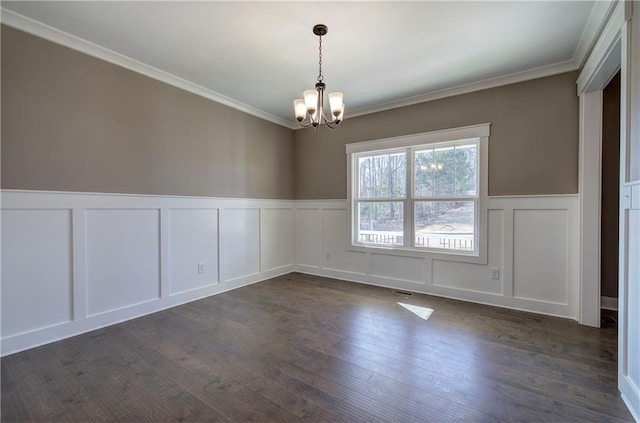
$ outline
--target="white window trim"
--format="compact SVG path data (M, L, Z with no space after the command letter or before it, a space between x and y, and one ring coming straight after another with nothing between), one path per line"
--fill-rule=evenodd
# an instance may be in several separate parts
M482 264L487 264L487 242L488 210L487 206L488 188L488 147L490 132L490 123L409 135L355 143L346 145L347 163L347 176L348 184L347 191L349 211L348 215L347 248L352 251L425 258L431 257L443 260ZM354 199L353 195L356 183L352 174L354 154L412 147L429 144L468 140L478 140L479 152L478 164L479 168L478 175L477 226L477 251L473 253L462 252L458 251L454 253L447 250L440 250L376 245L353 245Z

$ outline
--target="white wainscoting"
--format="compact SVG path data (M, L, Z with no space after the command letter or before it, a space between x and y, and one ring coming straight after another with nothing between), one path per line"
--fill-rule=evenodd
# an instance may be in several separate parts
M296 201L295 213L296 231L297 271L383 286L576 319L578 318L579 283L579 202L577 194L560 196L492 197L487 200L487 264L482 264L451 261L436 253L417 255L372 248L369 252L351 251L348 246L349 234L348 202L344 200ZM500 269L500 280L491 279L491 267Z
M390 253L384 250L352 251L348 246L349 220L346 200L296 201L51 192L6 190L2 192L2 356L215 294L296 270L302 272L577 319L579 286L579 207L578 196L494 197L487 200L487 263L483 264L447 260L445 256ZM491 267L500 269L500 279L491 279Z
M621 220L623 224L620 248L621 254L625 254L625 259L621 261L625 266L620 268L621 273L626 273L620 287L619 319L618 334L619 342L618 369L619 375L618 386L623 399L637 422L640 422L640 180L625 184L623 195L625 197L624 206L621 212Z
M2 269L1 306L2 356L15 352L222 292L292 271L294 267L294 201L280 200L233 199L2 190Z

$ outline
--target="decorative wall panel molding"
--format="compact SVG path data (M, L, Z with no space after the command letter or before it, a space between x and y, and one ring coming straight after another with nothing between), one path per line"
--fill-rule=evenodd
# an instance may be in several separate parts
M624 400L635 419L640 423L640 359L640 301L640 181L635 181L625 184L624 194L630 194L630 198L625 198L626 203L621 213L626 222L627 230L626 240L627 244L626 256L626 280L620 288L619 319L619 330L621 324L628 329L624 332L619 332L619 382L618 387ZM619 251L624 252L622 244Z
M73 319L73 281L72 272L71 209L24 209L22 210L2 210L1 218L2 229L2 337L9 337L41 328L63 324Z
M294 201L52 192L3 190L2 201L2 355L9 354L232 289L296 270L301 272L577 319L579 279L579 202L577 196L495 197L487 199L487 264L452 261L439 253L407 254L375 248L368 252L352 251L348 245L349 227L347 200ZM499 279L492 278L491 270L499 269Z
M295 214L296 228L297 271L330 277L493 305L577 319L579 283L579 202L577 194L553 196L532 196L492 197L488 198L487 228L487 264L468 263L448 260L445 256L436 252L419 254L379 248L373 248L368 252L349 251L349 219L347 200L297 201ZM491 269L498 269L499 279L492 278ZM316 236L317 227L322 233Z
M294 267L294 202L285 200L237 199L2 190L2 356L212 295L292 271Z

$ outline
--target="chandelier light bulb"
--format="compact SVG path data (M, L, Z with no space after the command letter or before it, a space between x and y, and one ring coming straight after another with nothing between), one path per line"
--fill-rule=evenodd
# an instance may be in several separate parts
M307 112L305 102L303 99L297 99L295 100L294 101L294 107L296 119L300 122L305 118Z
M336 117L340 115L343 109L343 92L335 92L328 95L332 116Z
M318 92L315 90L307 90L303 92L303 95L306 108L307 113L311 115L315 113L317 105L318 99Z
M340 113L339 114L336 119L336 123L341 123L344 117L345 107L344 102L341 107Z

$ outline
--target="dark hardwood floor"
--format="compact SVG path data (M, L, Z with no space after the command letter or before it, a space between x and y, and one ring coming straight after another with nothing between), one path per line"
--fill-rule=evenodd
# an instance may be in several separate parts
M616 328L592 329L567 320L422 295L403 296L386 289L295 273L2 358L1 421L182 421L451 422L504 422L521 421L550 422L629 422L633 420L616 391ZM435 310L427 321L397 303L410 304Z

